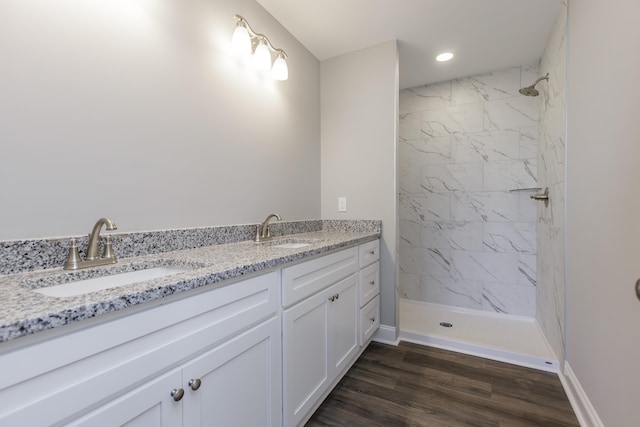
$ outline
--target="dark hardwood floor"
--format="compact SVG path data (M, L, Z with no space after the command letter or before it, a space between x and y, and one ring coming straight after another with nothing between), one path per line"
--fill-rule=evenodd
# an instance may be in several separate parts
M320 426L430 426L509 426L580 426L556 374L526 368L481 358L403 342L397 347L373 342L366 350L307 423L307 427Z

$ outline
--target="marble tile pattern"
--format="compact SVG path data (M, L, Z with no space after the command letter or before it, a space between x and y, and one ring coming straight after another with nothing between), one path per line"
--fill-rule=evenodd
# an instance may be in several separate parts
M221 244L233 243L253 239L256 233L256 224L166 230L128 233L125 237L117 237L119 232L108 233L116 236L113 240L113 247L118 259L189 249ZM63 265L68 252L69 242L49 242L45 239L0 241L0 275L54 268ZM270 227L273 237L324 230L331 231L360 232L380 232L380 221L374 220L308 220L304 221L272 221ZM76 237L80 254L84 255L88 241L88 235L66 237Z
M0 275L0 343L9 340L123 309L178 293L205 286L215 286L225 280L276 267L295 261L373 240L380 237L380 221L356 221L352 223L341 221L328 221L325 225L328 230L322 230L323 221L307 224L319 230L284 235L269 242L257 244L250 240L223 243L178 250L156 250L150 253L121 259L118 264L77 271L64 271L60 267L9 275ZM33 288L120 272L137 270L166 264L191 266L195 269L186 272L112 289L103 290L73 297L57 298L47 296L34 292ZM302 239L312 244L303 248L295 249L280 248L273 246L276 241L290 241L294 239ZM236 231L230 230L224 234L228 240L242 235L245 225ZM300 229L308 226L304 224L291 225L281 224L282 229ZM175 245L174 234L170 234L170 246Z
M550 195L549 207L538 206L538 243L539 253L537 267L537 275L539 283L536 289L536 297L537 301L536 318L550 345L559 360L564 360L565 354L565 311L564 227L565 175L565 151L566 131L565 120L566 102L565 91L567 2L563 2L562 7L540 63L540 75L549 74L549 80L538 86L540 93L540 113L539 130L540 140L537 161L540 187L549 187Z
M399 293L402 298L474 309L534 317L536 294L536 212L538 205L529 199L530 192L518 193L509 190L538 187L539 99L520 95L518 89L530 85L538 76L538 64L535 63L400 91L400 107L398 151L399 200Z

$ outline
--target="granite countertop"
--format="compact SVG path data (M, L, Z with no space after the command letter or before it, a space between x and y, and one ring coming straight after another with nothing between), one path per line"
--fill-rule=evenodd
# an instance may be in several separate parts
M63 271L62 267L23 273L0 276L0 343L20 337L87 319L204 286L211 286L225 280L276 267L308 257L373 240L381 236L379 232L315 231L280 237L268 242L257 244L252 241L216 245L121 259L117 264L74 271ZM32 291L39 287L120 272L139 270L160 265L183 266L190 269L186 272L124 286L71 297L51 297ZM275 248L276 243L305 240L311 244L302 248Z

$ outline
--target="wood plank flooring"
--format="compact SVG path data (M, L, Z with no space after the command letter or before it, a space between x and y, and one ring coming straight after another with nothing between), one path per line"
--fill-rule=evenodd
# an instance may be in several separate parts
M514 427L525 426L580 426L556 374L536 370L462 354L404 342L397 347L372 342L366 350L307 423L306 427L327 426L386 426L427 426L431 427L474 426Z

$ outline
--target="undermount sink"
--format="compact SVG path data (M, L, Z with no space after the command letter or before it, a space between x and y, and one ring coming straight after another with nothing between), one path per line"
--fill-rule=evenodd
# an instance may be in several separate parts
M311 243L307 243L299 242L297 243L284 243L273 245L272 247L276 248L280 248L295 249L306 247L311 245Z
M307 247L319 242L319 239L301 239L289 238L287 239L275 240L267 243L266 245L272 248L293 249L297 249Z
M187 266L173 266L159 266L135 271L131 271L91 278L83 279L57 285L47 286L34 289L32 291L45 295L55 297L71 297L112 288L116 288L153 279L165 277L186 272L194 268Z

